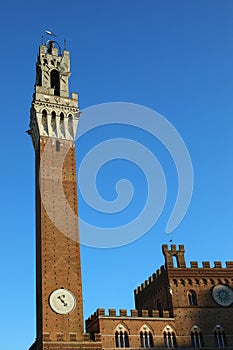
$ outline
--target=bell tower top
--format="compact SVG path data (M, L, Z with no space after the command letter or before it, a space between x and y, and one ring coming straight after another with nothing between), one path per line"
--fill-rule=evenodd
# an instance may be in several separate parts
M30 116L30 129L28 132L31 136L35 150L37 148L41 137L46 137L74 141L76 133L79 116L78 99L78 93L72 93L69 96L69 78L71 74L70 69L70 53L66 49L62 50L58 42L54 40L49 40L44 44L40 45L36 65L36 78ZM46 33L52 35L51 31Z
M57 42L52 40L48 40L46 45L40 45L36 66L36 74L35 93L40 93L52 95L54 96L69 97L69 91L68 80L71 74L70 69L70 58L69 51L65 50L62 51L60 46Z

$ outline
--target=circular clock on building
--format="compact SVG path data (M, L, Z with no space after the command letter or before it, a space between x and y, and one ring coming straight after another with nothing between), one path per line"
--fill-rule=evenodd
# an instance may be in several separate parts
M233 290L228 286L218 284L220 285L216 285L212 290L212 294L214 301L220 305L221 306L226 306L224 307L230 306L233 302Z
M61 288L61 289L54 290L51 294L49 298L49 302L51 309L55 312L59 314L67 314L69 313L75 308L76 302L74 295L69 290Z

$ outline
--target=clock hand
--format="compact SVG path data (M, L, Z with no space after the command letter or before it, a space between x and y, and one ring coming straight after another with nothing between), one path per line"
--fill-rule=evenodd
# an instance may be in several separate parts
M64 297L65 299L65 295L60 296L56 297L62 302L65 307L68 305L63 299Z

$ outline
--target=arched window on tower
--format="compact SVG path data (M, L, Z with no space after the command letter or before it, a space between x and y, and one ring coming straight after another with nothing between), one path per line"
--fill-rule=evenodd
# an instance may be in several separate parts
M51 126L52 132L56 134L57 129L56 126L56 113L53 111L51 115Z
M47 135L48 133L48 125L47 116L47 112L48 111L44 110L42 112L42 125L44 130Z
M73 118L71 114L68 116L68 127L69 133L72 138L74 137L73 126Z
M173 267L175 268L179 268L179 263L178 258L176 254L175 253L172 257L173 261Z
M199 327L195 325L195 326L192 327L191 331L191 335L192 347L196 348L200 348L204 347L204 342L203 335Z
M194 290L190 290L188 294L189 304L191 306L197 306L197 299L196 292Z
M222 348L226 347L226 339L224 329L219 325L217 325L214 330L214 334L215 342L216 347Z
M40 62L38 62L36 66L36 85L41 86L42 84L42 75Z
M170 326L166 326L163 333L164 337L164 347L167 348L177 348L176 336L174 331L172 330Z
M64 118L64 114L62 113L60 113L60 130L63 137L65 137L65 131Z
M129 339L128 332L124 326L120 325L117 326L115 333L115 346L118 348L128 348L129 346Z
M145 324L140 330L140 344L141 348L153 348L153 337L151 332L147 326Z
M53 69L50 74L50 86L53 90L54 88L54 95L59 96L60 96L60 78L59 71L55 69Z

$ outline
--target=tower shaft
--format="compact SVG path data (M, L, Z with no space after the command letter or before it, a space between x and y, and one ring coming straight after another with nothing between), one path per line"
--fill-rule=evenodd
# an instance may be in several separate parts
M74 141L79 117L78 96L75 92L69 98L69 88L68 81L70 74L70 61L69 52L64 49L63 53L54 41L49 41L47 46L40 46L36 66L36 81L30 116L30 133L35 151L36 199L36 263L37 337L36 342L32 345L31 350L82 349L101 348L101 344L94 344L89 341L89 336L84 334L82 288L78 223L78 209L76 171L75 146Z

